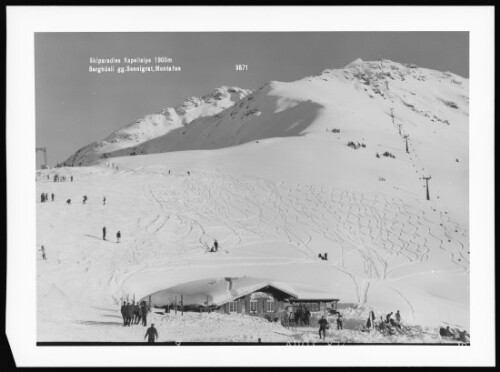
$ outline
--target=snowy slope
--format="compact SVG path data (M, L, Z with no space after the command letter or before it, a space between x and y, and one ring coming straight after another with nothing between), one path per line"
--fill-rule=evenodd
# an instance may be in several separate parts
M76 333L88 340L109 340L113 327L120 323L118 308L121 296L143 297L191 281L244 276L288 284L296 293L328 293L344 302L375 309L378 316L399 309L406 322L434 327L447 322L469 329L468 153L468 81L455 75L388 62L355 62L340 70L331 70L291 83L272 82L215 116L197 119L184 126L186 133L181 142L172 131L138 146L154 154L103 159L88 167L71 167L39 172L38 192L55 192L57 201L37 204L37 242L47 248L48 261L38 261L38 328L40 340L71 339ZM74 174L76 182L54 183L46 181L46 173ZM247 110L247 104L261 114L231 121L231 113ZM205 253L205 247L217 239L222 248L218 254ZM106 226L113 242L101 240L101 226ZM426 200L424 176L430 176L430 201ZM113 243L116 230L122 231L122 243ZM329 261L318 260L317 255L328 251ZM409 154L405 150L404 135L409 134ZM89 197L88 205L80 204L83 194ZM73 206L64 205L66 198L73 198ZM104 194L108 200L105 207L100 203ZM168 320L163 329L173 331ZM396 158L382 156L387 150ZM108 166L111 162L118 166L118 171ZM346 145L352 141L357 149Z

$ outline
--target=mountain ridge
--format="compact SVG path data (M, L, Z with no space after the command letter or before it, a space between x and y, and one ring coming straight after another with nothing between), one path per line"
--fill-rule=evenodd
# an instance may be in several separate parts
M272 137L293 136L323 131L329 125L318 120L325 109L336 112L333 116L339 118L345 117L350 106L352 111L367 105L372 107L374 102L388 115L394 115L394 111L410 111L427 121L448 125L454 121L457 111L468 117L468 80L455 74L422 68L412 64L405 65L388 60L364 61L358 59L339 69L326 69L316 75L308 76L292 82L270 81L254 91L235 87L223 86L204 96L187 98L178 106L165 108L158 112L145 115L131 124L112 133L102 140L94 142L82 148L62 163L68 166L88 165L103 158L186 150L220 148ZM343 95L348 96L353 104L340 103ZM331 89L325 89L325 84L329 84ZM367 103L366 99L374 101Z

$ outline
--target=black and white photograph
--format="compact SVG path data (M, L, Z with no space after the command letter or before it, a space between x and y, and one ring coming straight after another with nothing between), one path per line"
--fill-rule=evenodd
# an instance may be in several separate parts
M487 266L470 268L474 259L493 252L493 230L479 231L473 226L492 227L493 215L477 215L478 206L492 204L494 195L480 192L473 181L492 180L492 169L480 170L476 163L493 162L487 147L477 147L477 130L492 141L493 116L481 121L472 107L474 99L493 105L489 90L474 95L469 88L477 83L472 68L475 48L470 30L453 28L353 30L317 27L310 29L200 29L103 28L35 28L31 34L32 59L31 86L15 93L33 101L32 114L8 111L7 128L16 121L17 138L31 137L27 144L9 140L10 148L20 147L29 164L25 183L10 184L9 195L22 193L23 208L30 208L29 228L18 226L27 236L15 266L30 272L32 293L17 306L30 307L34 316L31 325L37 352L50 352L60 347L85 348L138 347L138 353L184 350L195 360L195 347L205 347L208 354L227 347L251 346L251 354L281 346L296 354L318 345L323 353L358 352L345 349L380 346L389 354L394 345L461 354L486 340L474 322L479 318L486 322L493 302L477 302L473 296L477 288L492 289L494 284L474 281ZM148 12L170 19L173 8L162 7ZM203 13L204 7L182 7L175 12ZM64 24L72 20L79 7L72 7ZM244 8L227 9L242 17ZM20 245L9 241L9 253ZM8 162L8 174L17 164Z

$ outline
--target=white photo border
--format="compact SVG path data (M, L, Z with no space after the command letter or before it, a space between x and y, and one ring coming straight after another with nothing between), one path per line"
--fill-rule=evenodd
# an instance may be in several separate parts
M268 366L490 366L495 364L494 221L494 7L479 6L443 7L384 6L308 7L182 7L70 7L50 6L36 7L8 6L7 11L7 156L8 228L6 331L17 366ZM35 99L34 32L146 32L258 31L468 31L470 36L470 240L472 248L470 286L471 346L330 346L200 346L178 347L96 346L36 347L36 262L32 247L36 247L35 172Z

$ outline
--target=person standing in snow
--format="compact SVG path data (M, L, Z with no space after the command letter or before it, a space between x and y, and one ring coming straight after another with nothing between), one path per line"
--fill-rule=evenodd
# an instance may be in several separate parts
M73 176L71 176L71 182L73 182Z
M103 227L102 232L103 230L103 240L106 240L106 227Z
M123 301L120 311L121 311L122 316L124 324L125 327L127 324L127 315L126 306L127 306L125 301Z
M103 205L107 204L106 203L106 198L104 195L103 200Z
M133 324L139 324L140 320L141 320L140 311L140 307L138 303L135 303L134 300L132 304L133 312Z
M41 248L42 258L44 260L46 260L46 255L44 246L42 244Z
M87 199L88 199L86 195L84 195L83 198L83 204L86 204Z
M148 343L154 343L155 341L158 337L158 333L152 322L151 326L147 330L144 338L148 337Z
M214 252L217 252L218 250L218 244L217 240L214 240L213 249L214 247Z
M119 230L116 235L117 239L117 243L119 243L120 242L121 234Z
M400 311L398 309L395 315L395 318L398 325L400 325L401 319Z
M71 199L67 199L66 204L69 205L71 204Z
M141 301L140 313L142 324L143 326L147 326L147 317L148 311L147 306L145 301L143 301L142 303Z
M343 328L343 323L342 316L339 312L338 315L336 322L337 324L337 330L342 330Z
M128 303L127 306L127 325L130 326L134 321L134 304L132 303Z
M304 317L305 325L308 325L309 327L310 322L311 312L310 312L308 307L306 307L305 310Z
M329 324L324 315L323 315L321 319L318 322L320 326L319 331L318 331L320 339L321 339L322 337L324 341L326 337L326 329L327 329ZM323 333L323 337L322 336Z
M41 195L41 201L42 203L45 202L45 195L43 192Z
M189 176L190 175L190 171L187 171L187 175Z

